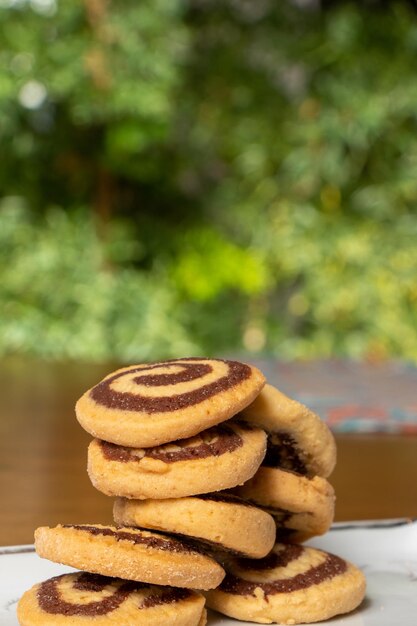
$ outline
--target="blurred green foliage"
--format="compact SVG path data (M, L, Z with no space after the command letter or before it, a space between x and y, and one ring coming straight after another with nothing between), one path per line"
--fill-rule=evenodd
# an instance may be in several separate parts
M282 1L264 0L145 0L111 4L103 0L0 0L0 353L35 353L49 358L116 359L128 361L178 355L227 352L262 352L285 358L342 355L358 358L402 357L417 361L417 142L417 76L417 14L410 3Z

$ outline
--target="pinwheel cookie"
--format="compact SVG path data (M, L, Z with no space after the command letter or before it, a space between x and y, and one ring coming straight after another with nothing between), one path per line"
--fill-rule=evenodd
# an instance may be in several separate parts
M114 518L116 523L128 526L137 526L187 536L220 548L253 558L264 557L271 549L275 542L276 528L274 519L259 508L249 505L239 498L220 493L164 500L130 500L119 498L114 503Z
M224 571L218 563L195 548L177 539L151 532L130 528L83 524L81 525L59 525L55 528L41 527L35 531L35 548L39 556L92 573L155 584L197 589L208 589L216 587L224 577Z
M324 534L331 526L334 516L335 496L333 487L326 479L318 476L311 478L276 468L272 468L261 466L254 477L242 486L232 490L239 496L268 512L275 520L277 527L277 538L293 542L302 542L314 536Z
M93 436L120 445L135 447L150 447L194 435L233 416L247 406L261 390L265 382L263 374L254 367L235 361L201 358L189 358L126 367L111 374L83 395L76 404L76 415L81 425Z
M303 475L328 477L333 470L336 462L336 447L334 438L328 426L312 411L302 404L288 397L268 383L254 401L237 416L250 424L264 429L268 435L268 449L263 465L270 467L278 467L296 472Z
M83 572L79 572L55 577L36 585L24 594L18 604L17 613L20 626L89 626L134 626L204 626L206 622L205 600L201 594L189 590L161 587Z
M366 582L363 573L353 565L337 556L320 550L292 544L276 544L271 553L263 559L255 560L230 558L229 563L225 565L227 573L225 578L218 588L206 593L207 606L227 615L241 620L268 623L290 624L315 622L351 611L361 603L365 593Z
M213 427L191 438L170 443L154 448L144 448L140 449L124 447L95 439L91 442L88 452L88 472L93 485L108 496L120 496L136 499L155 499L176 498L226 489L242 483L253 476L264 458L266 447L266 434L260 429L233 423L228 423Z
M291 541L299 542L326 532L332 523L334 514L334 491L326 478L333 470L336 460L336 448L333 435L325 423L312 411L300 403L289 398L270 385L266 385L253 402L236 417L249 424L258 426L264 429L268 434L267 452L260 468L254 477L244 485L235 491L238 495L262 507L275 517L278 530L278 538L286 536Z

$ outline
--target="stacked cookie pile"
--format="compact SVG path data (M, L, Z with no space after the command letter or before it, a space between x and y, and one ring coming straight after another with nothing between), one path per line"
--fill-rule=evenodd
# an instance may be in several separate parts
M83 572L65 575L37 585L22 597L17 611L22 626L43 625L86 624L91 617L93 624L201 626L206 623L205 604L231 617L263 623L289 623L318 621L353 609L362 601L366 584L361 571L337 556L300 545L305 539L326 532L333 520L334 491L326 479L334 467L336 455L334 440L326 425L312 412L267 384L258 368L234 361L189 358L128 367L111 374L81 397L75 409L79 422L94 438L88 449L88 472L94 487L114 499L115 526L84 524L39 528L34 535L38 555L79 569Z

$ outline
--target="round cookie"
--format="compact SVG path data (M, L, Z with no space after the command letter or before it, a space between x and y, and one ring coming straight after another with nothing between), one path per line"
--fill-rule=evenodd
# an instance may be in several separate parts
M333 470L336 462L336 447L334 437L327 425L312 411L302 404L288 397L272 386L267 384L253 402L240 413L238 418L252 425L263 428L268 434L268 449L263 465L291 470L303 475L328 477Z
M263 559L258 560L240 559L230 559L226 566L227 574L219 588L205 593L207 606L233 618L260 623L270 623L274 622L282 624L309 623L327 619L333 616L351 611L357 607L364 597L366 585L365 577L359 569L339 557L323 551L295 544L276 544L271 553Z
M210 589L216 587L224 577L224 569L213 559L180 540L159 534L132 528L118 528L110 526L81 524L83 525L59 525L55 528L41 527L35 531L35 547L38 555L49 560L71 566L88 572L147 583L197 589Z
M192 436L233 416L249 404L261 390L265 382L263 374L255 367L235 361L203 358L186 358L149 364L132 365L116 371L85 393L76 403L76 416L82 427L95 437L121 445L133 447L151 447L175 440Z
M88 472L93 485L100 491L110 496L120 496L136 499L154 499L177 498L230 488L242 483L253 476L264 458L266 447L266 434L260 429L233 423L228 423L213 427L191 438L170 443L154 448L136 449L124 447L95 439L90 444L88 451Z
M189 590L161 587L83 572L79 572L55 577L36 585L24 594L18 603L17 614L20 626L77 626L81 624L99 626L166 626L167 624L181 626L203 626L206 622L205 600L201 594Z
M113 510L115 522L125 526L137 526L187 536L200 541L207 542L215 547L231 551L252 558L259 558L267 555L275 543L276 529L274 519L265 512L233 496L220 493L175 499L157 500L131 500L119 498L115 501Z
M277 538L285 539L292 542L302 542L313 536L324 534L329 529L334 517L335 497L334 490L330 483L324 478L317 476L310 478L289 471L262 466L251 480L232 491L240 497L262 508L274 517L277 525Z

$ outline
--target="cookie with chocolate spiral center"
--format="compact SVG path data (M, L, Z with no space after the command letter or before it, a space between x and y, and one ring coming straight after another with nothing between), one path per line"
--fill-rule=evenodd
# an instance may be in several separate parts
M127 526L135 526L184 536L202 542L210 548L224 550L252 558L260 558L267 555L275 543L276 529L272 516L236 497L222 492L218 492L198 496L159 500L152 499L142 500L131 500L123 498L117 498L114 504L113 512L115 523Z
M134 624L138 626L166 626L170 618L185 626L203 626L206 622L203 596L190 590L161 587L83 572L78 572L54 577L36 585L24 594L18 604L17 614L21 626L75 626L81 624L99 626L113 626L117 624Z
M269 555L262 559L256 560L232 558L225 564L226 576L218 588L206 593L207 606L227 615L241 620L268 623L290 624L315 622L351 611L359 605L364 597L366 584L364 574L352 564L333 554L300 545L277 543Z
M251 403L261 390L265 382L263 374L255 367L232 360L200 358L184 358L174 360L128 366L112 373L85 393L76 404L77 419L86 431L100 439L121 445L136 447L150 447L194 435L233 416Z
M224 570L216 561L198 549L179 539L154 532L128 527L119 527L97 524L79 524L75 525L59 525L53 528L41 527L35 531L35 546L37 554L41 557L82 570L106 576L119 577L128 580L160 585L167 585L190 589L210 589L216 587L224 577Z
M266 447L266 436L263 430L231 422L227 422L206 430L196 436L151 448L130 448L95 439L90 443L88 451L88 474L94 486L100 491L109 496L120 496L137 499L155 499L178 498L230 488L249 480L256 472L264 458Z

